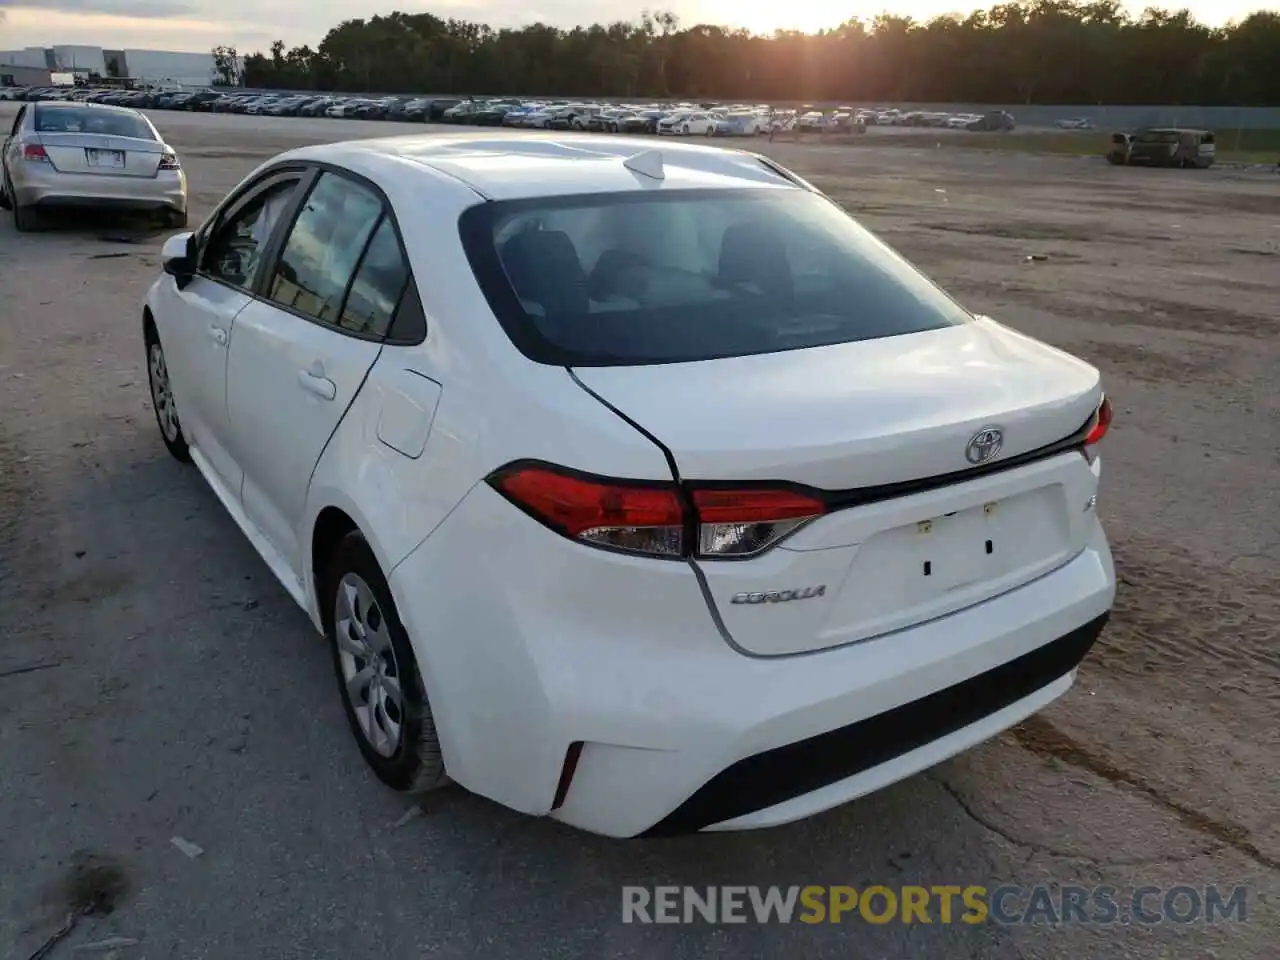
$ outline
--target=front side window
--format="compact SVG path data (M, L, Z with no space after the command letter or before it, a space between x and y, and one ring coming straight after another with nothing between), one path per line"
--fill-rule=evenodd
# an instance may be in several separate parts
M901 335L967 322L971 316L925 277L826 198L797 188L682 190L484 203L468 210L459 222L463 243L479 283L500 322L518 348L539 362L587 365L637 364L688 361L774 352Z
M268 187L237 211L215 225L209 241L202 255L203 269L210 277L239 288L247 288L252 284L261 255L283 210L287 206L299 182L295 179L288 179Z
M382 201L372 191L345 177L326 172L319 177L301 209L286 239L268 289L270 299L316 320L336 325L347 289L366 245L382 217Z

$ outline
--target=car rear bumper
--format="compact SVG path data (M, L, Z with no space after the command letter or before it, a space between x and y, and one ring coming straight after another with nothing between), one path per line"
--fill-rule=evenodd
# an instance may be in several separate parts
M1100 632L1115 595L1114 569L1105 536L1096 521L1087 548L1052 573L976 606L875 639L810 654L766 659L740 655L721 638L688 565L610 554L566 540L533 522L482 484L391 575L392 589L424 673L450 774L463 786L521 811L552 817L593 832L619 837L762 827L804 818L902 779L989 738L1045 706L1070 688L1076 668Z
M45 165L28 164L20 178L14 178L13 186L17 198L21 204L42 207L106 207L144 211L172 210L181 213L187 209L187 189L185 175L182 171L163 171L154 177L135 177L66 173L37 168Z

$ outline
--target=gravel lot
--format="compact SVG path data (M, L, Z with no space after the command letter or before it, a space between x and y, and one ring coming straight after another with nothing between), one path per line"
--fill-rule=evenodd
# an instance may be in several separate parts
M421 815L399 823L410 805L368 775L342 718L326 649L197 476L166 456L148 404L139 303L158 266L159 238L121 244L111 224L76 224L21 238L0 219L0 620L0 944L0 954L26 959L63 920L70 902L97 895L113 912L86 917L51 956L113 935L138 939L123 958L777 957L1274 957L1280 892L1280 588L1280 430L1280 194L1275 176L1237 171L1143 171L1077 159L876 145L851 147L780 143L761 147L833 194L968 304L1099 364L1117 406L1100 499L1123 580L1114 620L1067 698L1001 739L886 791L804 823L771 831L625 843L597 838L508 812L455 789L428 798ZM1248 924L1049 928L953 925L623 926L619 886L626 884L969 884L1250 885ZM185 159L196 221L254 164L298 143L409 132L402 124L162 113L154 119ZM204 848L191 860L169 841L178 835ZM16 109L0 103L6 129Z

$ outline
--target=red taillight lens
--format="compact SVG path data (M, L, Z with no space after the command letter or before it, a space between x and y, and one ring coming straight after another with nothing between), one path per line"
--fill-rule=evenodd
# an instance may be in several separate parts
M49 163L50 159L44 147L40 145L25 145L23 152L23 159L27 161Z
M180 169L180 163L176 154L169 152L165 152L161 157L159 165L159 169L164 170L176 170Z
M1112 419L1112 406L1110 400L1104 395L1102 400L1092 418L1083 443L1083 453L1087 461L1092 465L1098 454L1097 445L1107 433Z
M585 476L556 467L539 465L501 470L489 478L489 483L509 500L553 530L584 543L634 553L667 558L687 557L692 550L705 559L750 557L765 550L826 511L825 503L811 496L787 489L692 489L691 498L697 517L696 543L686 544L685 533L687 515L682 494L673 483L640 483Z
M683 552L684 516L678 492L673 484L636 485L606 480L589 479L542 467L527 467L503 472L490 479L492 485L514 503L548 526L569 537L600 546L631 552L678 558Z
M1085 446L1091 446L1101 441L1108 431L1112 420L1112 404L1105 394L1094 416L1090 428L1084 440Z
M749 489L695 489L692 494L699 521L698 555L708 557L743 557L759 553L826 511L825 503L813 497L789 490Z

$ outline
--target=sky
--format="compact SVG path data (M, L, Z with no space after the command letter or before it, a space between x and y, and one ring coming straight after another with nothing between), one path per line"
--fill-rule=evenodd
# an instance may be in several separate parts
M155 49L203 52L218 44L232 44L243 53L266 48L277 37L290 46L318 43L328 29L345 19L401 10L484 22L496 27L519 26L539 21L563 27L595 22L636 19L644 7L675 11L683 26L705 23L742 27L764 33L779 29L815 30L836 25L853 16L868 18L885 11L926 20L933 16L991 5L973 0L649 0L365 0L0 0L0 49L59 44L83 44L111 48ZM1220 24L1266 6L1275 0L1171 0L1167 6L1187 6L1205 23Z

